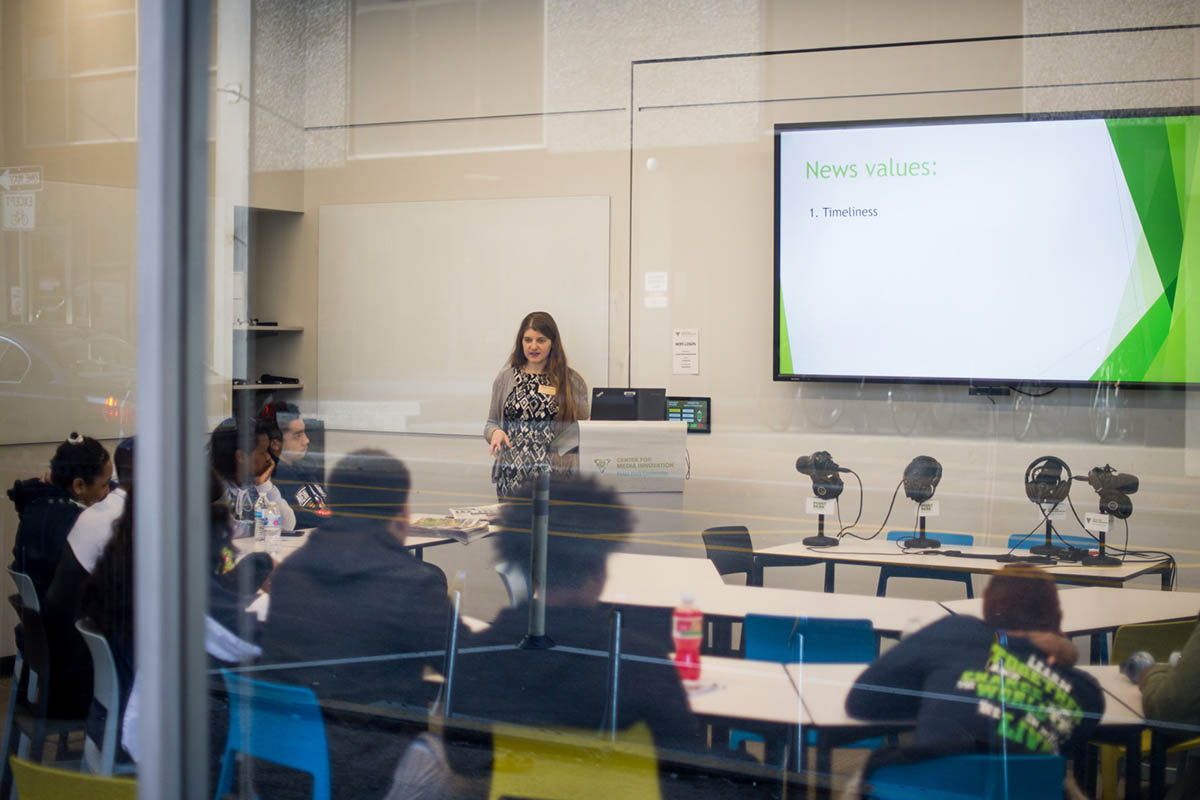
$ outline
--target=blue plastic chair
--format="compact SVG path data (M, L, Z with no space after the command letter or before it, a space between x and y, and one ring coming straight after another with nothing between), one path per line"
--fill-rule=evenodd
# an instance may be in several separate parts
M880 568L879 581L877 587L877 597L886 596L887 583L890 578L916 578L932 580L948 581L965 585L967 599L973 599L972 574L968 572L958 573L926 567L917 567L898 565L885 565ZM926 537L936 539L944 545L971 546L973 542L973 535L935 532L927 532ZM893 530L887 534L887 541L898 541L911 538L917 535L915 531Z
M749 614L744 619L743 633L746 659L784 663L869 663L877 656L878 648L876 635L871 620L789 617ZM744 730L735 729L730 732L730 749L736 749L742 741L752 740L761 741L762 737ZM874 738L853 743L846 747L874 749L882 744L882 739ZM809 731L810 743L815 743L814 732Z
M219 800L231 791L236 752L311 774L313 778L313 800L329 800L331 794L328 749L323 718L315 695L310 689L254 680L222 668L222 675L229 694L229 731L215 796Z
M1025 755L973 754L938 758L911 764L883 766L867 776L864 796L877 800L1004 800L1014 797L1023 800L1060 800L1066 767L1064 758L1056 755Z
M747 659L785 663L870 663L878 653L874 629L870 620L775 616L748 614L744 622Z

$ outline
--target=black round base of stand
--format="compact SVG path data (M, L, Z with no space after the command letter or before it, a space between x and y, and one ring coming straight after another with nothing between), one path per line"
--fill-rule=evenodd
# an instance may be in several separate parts
M1062 560L1069 560L1070 554L1070 549L1054 545L1038 545L1029 548L1029 552L1035 555L1046 556Z
M1112 567L1121 565L1120 559L1106 555L1090 555L1082 558L1082 565L1087 566Z
M808 537L803 540L803 545L810 547L829 547L838 545L839 541L835 538L823 535Z
M928 538L923 536L910 539L907 539L902 542L904 548L909 549L934 549L939 548L941 544L939 540Z
M544 635L540 636L526 635L518 645L519 649L535 650L546 649L550 649L554 647L555 643L551 637Z
M996 557L995 560L1002 563L1014 563L1037 564L1053 565L1059 563L1056 559L1046 556L1032 554L1028 555L1005 554Z

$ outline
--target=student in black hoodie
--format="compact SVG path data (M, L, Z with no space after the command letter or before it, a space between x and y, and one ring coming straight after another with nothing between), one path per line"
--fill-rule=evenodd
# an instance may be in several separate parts
M70 712L72 716L82 716L87 713L93 690L93 668L90 651L75 626L81 599L93 568L114 534L114 528L124 515L128 493L132 490L133 438L121 442L114 452L113 461L120 485L100 501L81 511L75 522L63 548L56 572L44 598L43 617L50 646L51 672L55 679L56 688L64 683L73 687ZM89 562L86 566L80 561L79 552Z
M604 736L610 720L609 691L611 610L598 604L607 575L607 559L631 528L630 514L614 491L589 478L555 478L550 485L549 534L547 546L545 633L556 645L550 649L522 649L517 646L527 632L531 612L527 603L502 610L487 630L471 638L457 657L451 709L454 717ZM649 729L660 760L675 753L696 754L704 749L700 726L690 709L677 669L669 657L671 642L669 624L650 630L632 623L627 612L622 629L622 659L619 673L616 724L619 733L640 725ZM498 558L521 565L530 563L532 507L528 498L505 504L501 524L504 531L494 538ZM459 746L448 749L449 785L462 780L485 793L492 773L491 751ZM415 781L402 763L390 798L427 795L429 788L419 777ZM658 770L663 797L694 797L695 786L673 780L668 769ZM528 486L513 494L524 499L532 496Z
M91 620L108 641L116 666L121 716L125 718L132 694L135 676L134 597L135 593L133 503L134 490L131 485L122 515L114 525L114 533L96 564L82 591L77 616ZM222 553L228 548L231 538L231 522L227 505L219 501L225 488L219 477L210 470L209 497L209 523L208 606L205 623L205 647L212 667L236 665L255 658L260 654L256 642L259 632L257 616L244 610L249 598L228 587L222 577ZM219 760L227 725L227 714L223 700L210 698L211 712L215 714L209 754ZM137 756L136 740L132 736L137 727L128 721L122 724L122 744L131 755ZM96 734L103 730L104 715L94 704L88 717L88 727ZM247 569L248 576L257 570Z
M551 480L546 580L546 633L557 645L549 651L515 648L529 629L529 603L502 610L486 631L472 638L471 645L494 648L487 652L464 653L459 659L452 711L457 714L527 725L548 725L585 731L601 730L606 720L611 610L598 604L606 580L608 555L621 547L621 538L631 530L631 516L615 492L591 479L572 477ZM658 748L693 751L699 747L699 726L689 707L677 670L669 658L672 643L668 624L657 630L641 629L624 621L621 652L643 658L621 662L618 728L625 729L640 721L650 728ZM523 499L505 504L501 524L504 532L494 538L498 558L516 564L530 564L532 491L517 492Z
M378 450L361 450L347 456L332 471L329 484L330 517L299 549L277 567L271 579L270 607L262 638L263 660L281 668L261 674L262 679L288 682L312 688L321 699L425 708L435 693L422 678L424 665L441 666L449 610L446 576L436 567L416 559L403 546L408 527L409 472L403 463ZM372 798L386 793L391 772L410 739L391 731L377 731L361 723L343 723L326 719L334 797ZM261 797L289 796L296 786L280 785L257 785ZM337 662L289 669L288 664L330 660ZM385 658L425 652L416 658Z
M968 752L1065 753L1089 738L1104 711L1103 692L1092 677L1074 668L1076 649L1061 632L1061 610L1053 577L1030 567L1012 566L993 576L984 592L982 620L962 615L946 617L907 637L876 660L862 673L846 700L846 712L861 719L917 719L912 747L900 749L881 749L872 754L865 772L886 764Z
M69 532L83 509L102 500L108 495L113 466L108 451L96 440L73 432L66 440L58 446L50 463L49 481L38 478L17 481L8 493L16 508L20 520L14 544L12 570L28 574L36 587L39 600L44 600L60 560Z

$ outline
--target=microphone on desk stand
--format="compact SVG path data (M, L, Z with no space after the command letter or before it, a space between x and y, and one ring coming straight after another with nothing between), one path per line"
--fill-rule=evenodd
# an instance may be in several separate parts
M1131 516L1133 509L1130 495L1137 492L1139 488L1139 479L1131 474L1118 472L1107 463L1104 467L1093 467L1086 476L1074 476L1076 480L1087 481L1097 493L1099 498L1099 511L1112 517L1124 520ZM1094 556L1089 555L1082 560L1085 566L1120 566L1121 560L1105 554L1106 540L1106 533L1100 530L1098 554Z
M932 457L922 455L913 459L905 469L903 476L903 482L906 496L920 506L931 499L942 476L942 465ZM903 541L903 547L907 549L931 549L940 547L940 541L925 536L926 516L919 513L919 530L917 536Z
M1075 548L1061 546L1053 544L1054 527L1050 515L1060 504L1066 501L1071 487L1072 474L1068 465L1062 460L1053 456L1043 456L1031 462L1026 471L1024 479L1024 486L1027 497L1041 508L1045 519L1045 543L1028 548L1031 554L1053 558L1058 560L1075 561L1081 560L1086 553Z
M831 457L828 451L818 451L809 456L800 456L796 461L796 469L799 473L809 476L812 481L812 492L819 500L836 500L843 491L844 483L838 472L850 472L849 468L840 467ZM824 513L819 513L818 518L818 536L804 538L803 545L811 547L831 547L839 544L838 539L824 535Z

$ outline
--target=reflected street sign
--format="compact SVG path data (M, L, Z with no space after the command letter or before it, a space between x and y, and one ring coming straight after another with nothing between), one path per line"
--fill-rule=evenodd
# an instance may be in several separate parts
M36 195L32 192L6 192L2 196L3 229L7 231L31 231L35 229L35 201Z
M26 166L4 167L0 168L0 188L5 192L30 192L39 191L43 188L42 179L42 166Z

